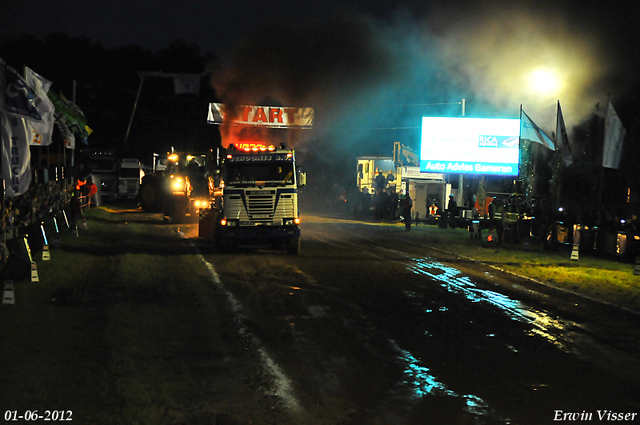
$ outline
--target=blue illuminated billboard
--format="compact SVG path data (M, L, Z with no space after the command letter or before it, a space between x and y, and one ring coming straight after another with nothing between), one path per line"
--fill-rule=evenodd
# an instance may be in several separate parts
M422 117L422 126L420 160L420 171L425 172L475 174L513 176L518 175L519 163L519 145L520 119L478 118Z

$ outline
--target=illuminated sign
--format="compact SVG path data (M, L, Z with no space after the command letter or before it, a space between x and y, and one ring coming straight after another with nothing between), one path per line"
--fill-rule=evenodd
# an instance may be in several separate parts
M231 119L234 124L257 126L263 126L275 128L304 128L308 129L312 128L314 119L314 109L310 107L284 107L266 106L238 105L235 109L234 113ZM226 112L223 104L217 103L210 103L207 121L210 124L222 124L225 119Z
M255 162L293 162L293 156L289 154L234 154L227 156L227 161L232 162L254 163Z
M474 118L423 117L420 158L420 172L426 172L501 175L512 176L518 175L519 165L519 143L520 119Z
M235 142L234 145L236 149L241 150L251 150L254 148L260 149L261 148L265 149L266 145L264 143L260 142Z

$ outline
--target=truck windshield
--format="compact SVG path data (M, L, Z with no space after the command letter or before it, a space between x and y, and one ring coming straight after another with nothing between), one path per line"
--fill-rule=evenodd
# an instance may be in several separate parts
M269 186L288 185L294 183L294 178L293 163L263 164L249 164L244 163L240 164L230 164L227 168L227 173L225 177L225 183L232 186L245 185L262 185Z

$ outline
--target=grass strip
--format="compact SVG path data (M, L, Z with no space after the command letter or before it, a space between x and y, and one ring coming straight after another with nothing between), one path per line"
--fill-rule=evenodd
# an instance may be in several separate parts
M80 228L80 237L73 237L68 230L61 231L61 248L52 248L50 261L37 260L40 282L15 282L15 305L0 305L0 364L4 365L0 378L0 411L14 410L18 412L56 410L72 411L74 422L85 424L171 424L192 423L194 418L207 418L211 423L218 407L215 394L221 390L215 383L218 375L232 367L221 333L215 298L206 277L206 271L192 250L166 226L149 226L147 218L134 212L117 215L100 208L89 213L88 229Z

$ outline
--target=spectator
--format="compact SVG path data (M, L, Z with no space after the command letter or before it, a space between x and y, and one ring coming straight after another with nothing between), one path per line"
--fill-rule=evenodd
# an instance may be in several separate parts
M398 193L397 193L395 188L391 190L391 193L389 201L389 219L393 222L396 218L397 213L399 198Z
M457 203L453 194L450 194L449 197L448 212L450 223L450 227L452 228L456 228L456 216L458 211L458 207Z
M502 243L503 233L503 225L504 207L501 200L496 197L495 196L489 206L490 228L490 236L493 240L493 230L496 229L497 239L497 243L500 244Z
M387 184L387 180L384 175L382 171L379 171L379 174L375 177L375 181L376 189L379 191L384 191L386 188Z
M411 213L413 202L408 192L407 192L404 197L402 201L402 215L405 225L405 230L409 233L411 226Z

